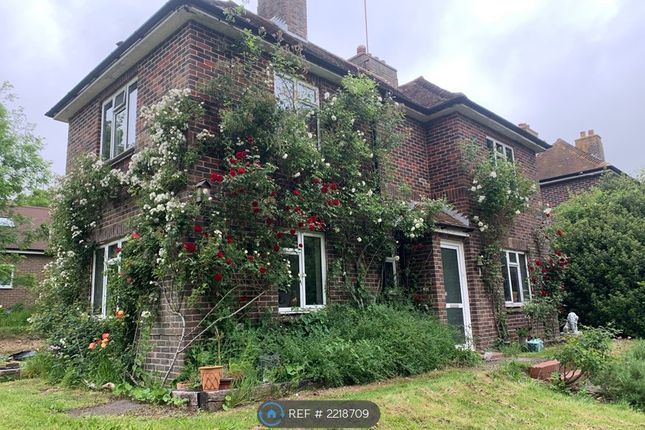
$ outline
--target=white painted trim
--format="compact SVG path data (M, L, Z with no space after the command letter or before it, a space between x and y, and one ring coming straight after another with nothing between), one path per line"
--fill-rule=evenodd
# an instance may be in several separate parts
M35 255L45 255L45 251L22 250L6 250L6 249L1 252L3 253L14 254Z
M474 349L474 345L472 331L472 324L470 310L468 285L466 271L464 247L463 243L458 241L444 240L440 240L440 247L443 248L456 250L457 254L458 266L462 299L461 308L463 309L464 327L464 332L466 344L461 347L468 349ZM446 304L446 308L457 307L459 306L448 306L454 304Z
M433 229L433 232L438 233L450 235L452 236L463 237L465 238L470 237L470 234L456 229L438 227Z
M130 101L130 86L138 82L138 77L135 77L117 90L113 92L110 96L105 99L101 105L101 123L99 153L99 158L102 159L104 134L105 106L112 101L113 116L112 114L113 120L110 139L111 138L109 158L104 161L112 160L119 156L125 152L136 146L136 128L135 131L135 141L131 147L128 146L129 113ZM115 138L116 130L114 118L117 110L121 112L125 112L124 137L123 145L124 149L121 153L115 155ZM118 109L116 109L114 102L117 95L122 92L124 93L124 101L122 106ZM135 120L137 116L136 107L135 107Z
M508 149L510 149L512 156L512 163L516 164L515 163L515 151L513 147L498 140L487 135L484 140L489 140L494 144L492 149L495 162L501 157L505 160L507 160L506 151ZM501 154L497 151L497 145L501 145L505 153Z
M303 248L287 248L283 250L286 254L299 256L300 293L300 302L301 306L297 307L278 307L279 314L295 314L318 310L324 308L327 304L327 266L326 243L324 234L320 233L302 232L298 232L296 238L298 244L303 244ZM303 302L306 300L306 285L304 237L315 237L321 239L321 261L322 283L322 293L323 305L307 305Z
M97 247L92 257L92 278L91 283L92 285L91 290L90 303L92 313L94 310L94 297L96 273L96 251L103 249L104 256L103 263L104 263L103 274L102 278L103 282L102 300L101 315L105 317L107 313L107 286L108 279L107 274L109 249L113 244L120 248L127 239L126 237L121 239L115 240L101 245Z
M503 249L504 256L507 275L509 282L511 297L513 290L511 282L510 270L511 266L517 268L518 274L520 298L520 302L510 301L505 301L505 306L510 308L515 307L522 307L527 301L531 299L532 295L530 280L528 276L528 260L526 254L526 252L522 251ZM529 298L525 301L523 287L523 277L519 260L519 259L523 257L527 270L527 278L526 280L528 284L529 294ZM510 252L516 254L518 260L517 263L511 263L509 256Z
M560 179L540 181L540 185L549 185L573 180L586 177L595 176L600 176L609 169L603 168L600 170L588 173L579 174L577 175L574 173L566 177Z

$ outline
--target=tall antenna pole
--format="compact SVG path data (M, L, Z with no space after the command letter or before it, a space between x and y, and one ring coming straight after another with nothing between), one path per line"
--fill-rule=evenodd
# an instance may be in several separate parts
M366 50L368 54L370 52L369 48L369 44L368 25L367 4L367 0L364 0L364 8L365 28L365 34Z

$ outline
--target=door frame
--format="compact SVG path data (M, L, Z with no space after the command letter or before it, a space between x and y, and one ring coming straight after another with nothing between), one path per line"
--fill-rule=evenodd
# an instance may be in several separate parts
M474 349L474 344L472 334L472 323L471 319L466 270L464 247L463 242L443 239L440 239L440 248L451 249L455 250L457 253L458 268L462 300L462 304L464 323L464 332L466 343L458 346L468 349ZM447 309L449 304L445 303ZM444 286L444 295L445 293L445 284ZM441 263L443 268L443 260Z

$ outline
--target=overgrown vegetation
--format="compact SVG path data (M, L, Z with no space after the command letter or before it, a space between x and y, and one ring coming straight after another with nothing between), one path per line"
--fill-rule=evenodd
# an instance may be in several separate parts
M604 178L601 184L588 192L577 196L558 206L555 212L557 216L554 228L566 233L555 241L562 251L573 257L565 278L567 297L565 304L568 310L576 312L585 324L595 326L611 324L626 335L640 337L645 336L645 242L645 181L624 176L611 175Z
M25 307L21 304L17 304L8 309L0 307L0 338L18 336L28 333L29 329L29 319L32 313L31 309Z
M603 389L603 393L610 399L617 402L624 402L630 404L635 408L645 412L645 340L638 340L633 343L630 349L617 359L607 365L603 371L599 373L595 380Z
M211 339L193 349L188 364L181 379L188 380L195 379L198 366L214 362L220 348L222 361L230 367L245 369L244 378L262 381L285 382L296 385L302 382L309 382L324 386L336 386L367 383L397 376L405 376L417 374L456 363L471 364L479 357L473 352L456 349L452 329L429 315L407 307L394 307L387 305L373 305L360 309L347 305L332 305L321 311L305 315L290 322L280 323L270 320L257 327L229 327L220 345Z

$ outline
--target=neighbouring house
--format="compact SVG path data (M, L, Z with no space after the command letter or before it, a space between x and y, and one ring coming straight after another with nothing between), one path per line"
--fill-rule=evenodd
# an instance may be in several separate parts
M19 242L26 243L11 244L2 251L16 257L6 264L8 270L2 272L8 274L0 279L0 304L5 308L10 308L17 304L22 304L28 307L33 305L35 299L24 283L31 278L37 282L41 281L44 274L43 270L45 265L50 262L51 258L45 254L47 247L47 241L36 236L33 241L26 238L27 232L35 234L41 233L41 226L49 223L49 208L24 206L12 208L12 215L0 216L0 228L18 228ZM21 217L21 222L17 221L14 217Z
M605 173L623 174L618 168L605 161L603 144L600 136L592 130L580 131L580 137L575 140L575 147L562 139L557 139L551 148L537 155L538 174L542 197L545 204L554 207L567 200L574 195L584 192L597 185Z
M347 61L307 41L306 0L259 0L258 15L246 12L242 18L230 20L225 10L235 3L203 0L171 0L125 41L47 113L51 118L68 123L67 170L73 169L75 157L85 153L99 154L116 169L124 169L132 154L149 139L138 116L142 107L156 102L171 88L189 88L198 94L206 82L230 71L231 44L240 39L244 30L256 32L262 27L269 35L283 30L286 43L302 45L302 53L310 66L306 82L281 75L272 76L268 85L263 71L243 85L265 86L280 99L280 89L285 83L294 84L309 96L300 101L315 107L325 102L320 95L334 90L346 74L367 73L374 77L382 91L391 93L405 108L404 141L391 155L395 166L393 183L408 185L415 197L445 197L454 207L437 215L435 230L416 245L408 267L414 273L419 294L414 298L431 309L443 320L458 327L467 343L481 350L490 346L497 337L492 307L481 280L481 238L471 219L472 198L468 191L473 182L463 167L459 141L476 142L481 148L515 163L518 170L534 181L538 180L536 154L550 147L538 137L468 99L465 95L444 90L420 77L399 87L396 70L360 46L356 55ZM526 325L521 306L532 296L526 269L528 260L536 251L532 235L541 223L541 203L539 193L530 200L531 211L520 216L504 245L504 270L509 329ZM95 239L101 245L95 255L94 268L88 268L88 300L95 312L106 313L105 263L128 234L127 221L135 211L134 205L126 200L106 205ZM316 251L300 258L316 259L311 265L300 262L301 271L316 266L321 282L305 285L303 276L300 296L294 298L301 310L348 299L346 293L331 280L326 280L324 270L333 262L333 235L307 235ZM167 371L178 336L178 321L163 308L153 331L153 349L149 358L150 369ZM292 311L293 298L283 298L276 289L274 294L265 297L258 303L276 316ZM384 269L370 277L376 289L384 280L400 276L400 261L392 257L383 262ZM196 183L213 173L218 163L213 157L203 156L192 176ZM109 125L114 122L120 123L119 142ZM208 122L217 131L217 121L214 115Z

